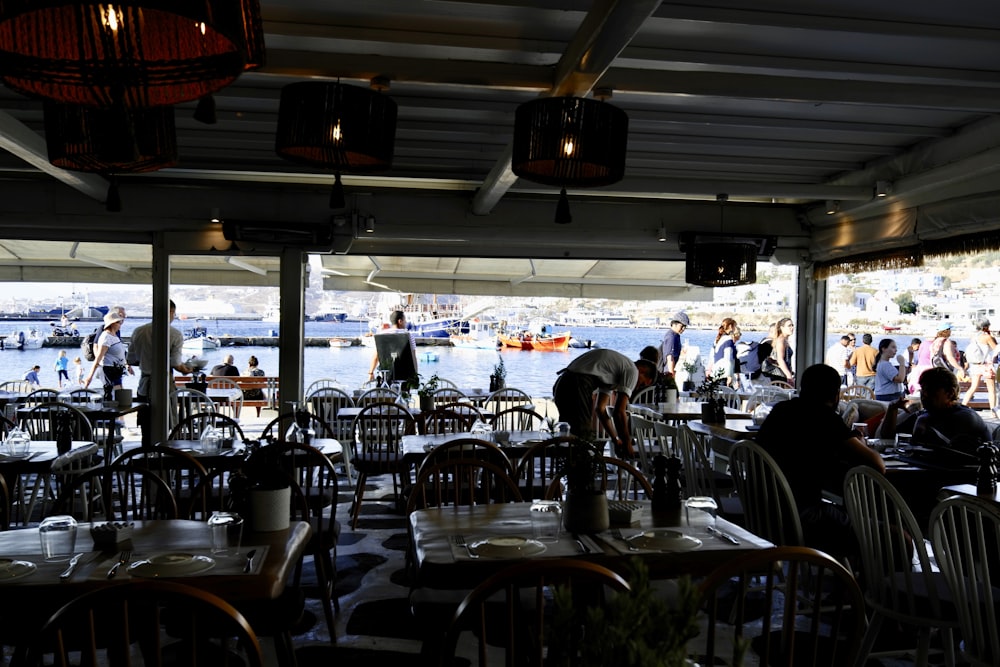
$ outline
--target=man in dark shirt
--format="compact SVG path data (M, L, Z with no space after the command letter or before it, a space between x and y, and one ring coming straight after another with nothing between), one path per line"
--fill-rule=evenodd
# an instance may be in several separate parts
M239 376L240 374L239 369L233 364L234 360L234 356L230 354L224 358L223 363L215 365L210 371L209 375L214 376Z
M823 501L822 493L825 481L828 488L842 489L845 472L856 465L867 465L884 473L885 467L880 456L846 425L837 412L841 380L839 372L824 364L816 364L806 369L800 378L799 397L776 404L762 425L756 440L776 461L788 482L797 505L806 544L836 556L851 556L857 551L856 542L846 511L841 507Z

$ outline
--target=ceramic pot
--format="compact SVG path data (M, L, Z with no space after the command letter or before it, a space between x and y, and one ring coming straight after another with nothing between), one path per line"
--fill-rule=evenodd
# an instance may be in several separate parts
M563 506L563 524L567 532L590 534L606 531L610 526L607 498L602 491L575 492L569 491Z
M435 404L435 400L434 396L419 396L419 409L423 412L428 412L434 409Z
M720 410L718 403L714 399L701 404L702 420L705 423L720 423L725 421L725 416L724 409ZM720 411L721 413L721 420L720 417Z
M695 383L690 380L686 380L682 382L682 391L694 391L695 387Z

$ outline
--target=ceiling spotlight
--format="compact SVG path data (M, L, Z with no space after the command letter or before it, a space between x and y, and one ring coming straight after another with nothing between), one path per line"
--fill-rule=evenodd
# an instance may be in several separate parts
M376 220L374 215L370 215L366 218L365 225L365 232L371 234L369 233L374 233L375 229L375 222Z
M840 208L840 200L826 200L826 206L825 210L827 215L833 215L839 212Z
M220 212L220 208L211 208L210 221L213 223L217 223L221 222Z
M875 183L874 196L877 198L883 198L892 193L893 185L891 181L885 180L880 180Z
M666 230L664 226L660 226L657 233L657 240L660 242L666 242L667 236Z

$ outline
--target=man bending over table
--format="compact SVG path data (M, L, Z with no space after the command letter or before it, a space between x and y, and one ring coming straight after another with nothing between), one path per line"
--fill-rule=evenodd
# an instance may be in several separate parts
M823 487L842 489L846 471L857 465L866 465L884 473L885 467L880 455L868 446L843 420L837 412L841 382L840 372L827 365L817 364L805 369L799 380L799 397L776 404L761 427L756 440L776 461L788 482L797 505L806 545L839 557L846 556L856 563L857 543L844 508L824 501L822 495Z
M621 353L607 349L596 349L585 353L575 359L565 368L559 371L559 376L553 388L553 398L558 410L560 419L570 424L572 434L590 442L595 438L594 413L613 443L615 455L621 458L633 458L634 454L628 422L628 411L629 398L635 391L652 385L657 373L655 364L643 359L632 361ZM608 411L608 406L613 406L612 416ZM597 392L596 403L593 397Z

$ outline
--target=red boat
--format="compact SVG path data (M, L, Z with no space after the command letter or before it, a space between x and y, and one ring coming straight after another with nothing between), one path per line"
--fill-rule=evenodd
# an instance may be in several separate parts
M883 330L884 328L885 333L889 333L899 331L901 327L897 326L893 326L883 325Z
M569 331L553 334L537 334L524 331L513 334L499 334L498 339L504 347L518 348L526 350L553 351L567 351L571 335Z

